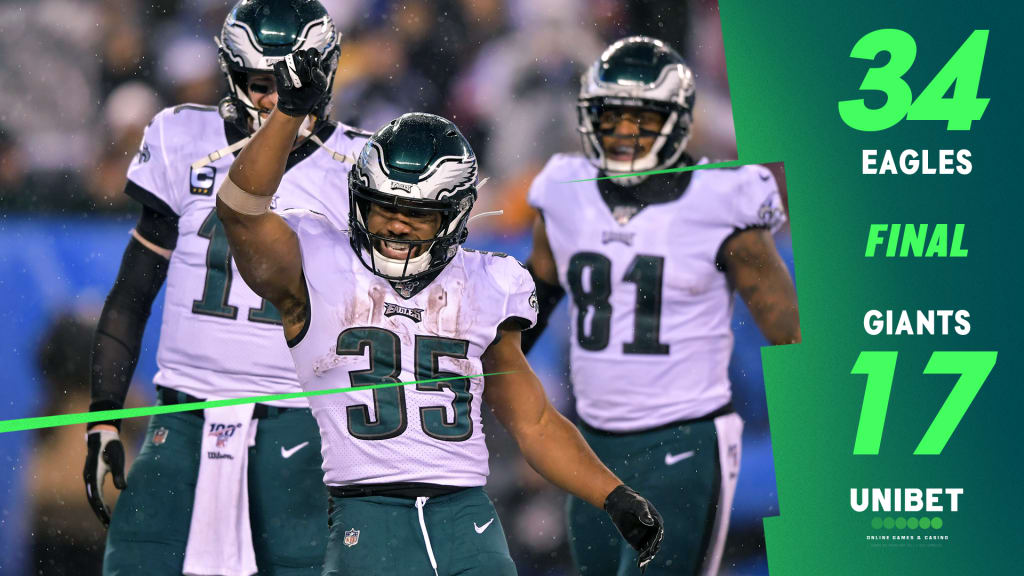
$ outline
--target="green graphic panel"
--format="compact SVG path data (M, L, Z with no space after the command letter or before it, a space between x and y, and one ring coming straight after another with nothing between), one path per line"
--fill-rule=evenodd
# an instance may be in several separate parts
M1015 300L1022 291L1021 255L1015 238L1024 209L1015 160L1024 123L1018 93L1024 8L1014 4L970 5L947 3L723 3L720 8L740 161L785 163L803 338L802 344L762 350L781 515L765 520L770 574L1024 574L1017 517L1024 506L1020 483L1018 407L1024 405L1020 357L1022 313ZM863 174L863 150L900 154L907 149L929 152L931 166L937 166L940 150L969 151L972 168L967 174ZM937 321L933 334L868 334L864 317L870 310L894 311L893 329L903 309L916 324L916 311L967 311L969 330L960 335L951 316L946 335ZM943 511L895 509L896 492L889 492L891 509L854 511L850 489L890 489L962 489L954 513L948 493L938 498ZM906 54L897 55L895 77L882 81L896 98L889 104L883 92L860 90L870 69L884 68L893 56L884 50L871 59L875 45L855 47L870 33L880 29L903 31L883 34L916 48L908 68ZM871 366L855 367L862 352L894 352L898 355L885 405L878 394L865 398ZM995 363L980 382L975 371L938 365L958 355L947 353L976 352ZM856 129L844 121L842 102L859 101L870 111L895 106ZM888 242L896 226L929 236L905 248ZM883 243L869 247L872 225ZM945 239L930 236L937 228L948 231Z

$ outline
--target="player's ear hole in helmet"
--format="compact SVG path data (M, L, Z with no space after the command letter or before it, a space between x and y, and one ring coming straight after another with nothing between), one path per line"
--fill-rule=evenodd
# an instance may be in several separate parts
M669 168L679 163L689 138L695 94L693 73L680 55L662 41L650 37L634 36L613 42L581 78L581 87L577 105L579 130L585 155L598 168L608 175L625 174ZM613 178L614 183L628 186L639 184L645 177Z
M394 282L407 282L439 271L455 257L459 246L467 239L469 214L477 196L477 160L469 144L453 122L435 115L409 112L378 130L367 142L349 175L351 244L363 264L375 274ZM426 223L433 229L424 232Z
M226 18L220 36L215 39L219 49L218 58L229 87L229 96L221 101L219 108L222 117L236 124L246 133L253 131L262 124L261 111L250 96L250 89L257 94L270 92L273 86L273 65L288 55L307 48L316 48L322 56L322 61L329 85L333 82L340 54L340 36L325 8L316 0L243 0L235 5ZM326 119L330 96L329 92L311 113L318 120ZM263 82L249 82L250 75L266 75Z

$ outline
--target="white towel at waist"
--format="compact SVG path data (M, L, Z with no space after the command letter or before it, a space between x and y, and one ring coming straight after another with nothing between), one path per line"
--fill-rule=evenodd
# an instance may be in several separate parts
M247 471L249 447L255 444L257 421L252 419L254 404L205 409L201 458L183 572L185 576L251 576L257 572L249 515Z

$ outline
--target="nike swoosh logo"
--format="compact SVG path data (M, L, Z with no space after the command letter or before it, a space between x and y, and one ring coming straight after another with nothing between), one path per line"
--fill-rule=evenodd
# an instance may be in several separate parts
M670 466L694 456L695 452L694 450L689 451L677 454L666 453L665 458L665 465Z
M488 528L493 522L495 518L492 518L482 526L478 526L474 521L474 528L477 534L481 534L488 529Z
M282 458L287 459L294 455L297 452L309 444L308 440L295 446L289 449L285 449L282 445L281 448L281 454Z

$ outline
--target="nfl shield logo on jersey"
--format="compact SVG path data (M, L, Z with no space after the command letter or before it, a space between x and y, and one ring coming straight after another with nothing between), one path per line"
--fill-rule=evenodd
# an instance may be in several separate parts
M352 547L358 544L359 539L360 531L355 529L350 529L345 532L343 541L344 545L348 547Z
M153 445L158 446L163 444L166 440L168 434L168 430L164 427L160 427L154 431L152 438Z

